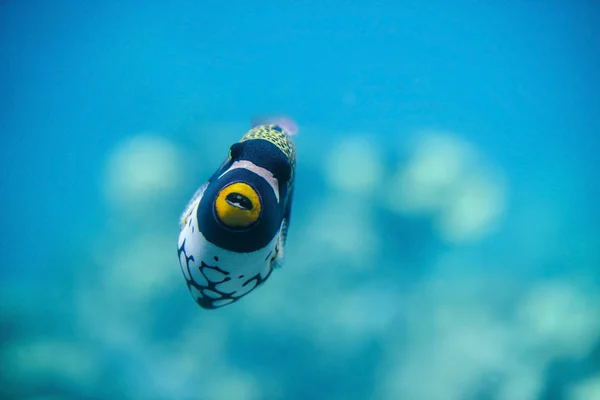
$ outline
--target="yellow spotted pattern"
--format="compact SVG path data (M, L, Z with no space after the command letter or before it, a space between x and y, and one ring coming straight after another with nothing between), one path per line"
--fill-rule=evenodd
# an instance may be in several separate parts
M261 139L269 141L280 149L287 157L292 167L292 174L294 173L295 167L295 147L293 142L289 135L278 126L274 124L269 124L267 125L260 125L253 128L242 137L241 142L253 139Z

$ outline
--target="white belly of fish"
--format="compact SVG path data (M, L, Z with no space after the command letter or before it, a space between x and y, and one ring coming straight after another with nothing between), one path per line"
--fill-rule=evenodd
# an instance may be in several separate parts
M180 265L183 273L189 284L190 291L195 300L204 299L210 301L214 307L222 306L230 303L250 292L263 282L270 274L272 270L272 258L276 255L277 235L263 248L249 253L239 253L223 249L209 242L199 230L196 216L199 200L194 207L180 233L178 243Z

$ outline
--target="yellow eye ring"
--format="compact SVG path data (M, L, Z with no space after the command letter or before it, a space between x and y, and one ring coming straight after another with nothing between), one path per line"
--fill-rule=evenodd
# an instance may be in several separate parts
M244 228L250 226L258 220L261 212L261 204L259 196L251 186L242 182L237 182L229 185L221 190L215 201L215 208L216 214L221 223L228 227L237 228Z

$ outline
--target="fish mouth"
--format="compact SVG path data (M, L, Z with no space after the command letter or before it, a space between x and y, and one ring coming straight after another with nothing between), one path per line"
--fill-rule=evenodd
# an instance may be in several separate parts
M249 211L253 209L252 201L247 197L237 192L234 192L227 195L225 201L230 205L239 209Z

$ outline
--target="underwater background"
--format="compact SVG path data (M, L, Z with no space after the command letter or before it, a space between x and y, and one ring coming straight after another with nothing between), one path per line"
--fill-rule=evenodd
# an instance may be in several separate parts
M0 0L0 217L0 399L219 399L600 400L600 161L600 5L594 1L245 1L101 2ZM259 289L231 306L207 312L196 305L186 287L177 258L178 217L190 197L226 157L230 145L241 138L256 115L291 115L299 125L297 179L285 264Z

